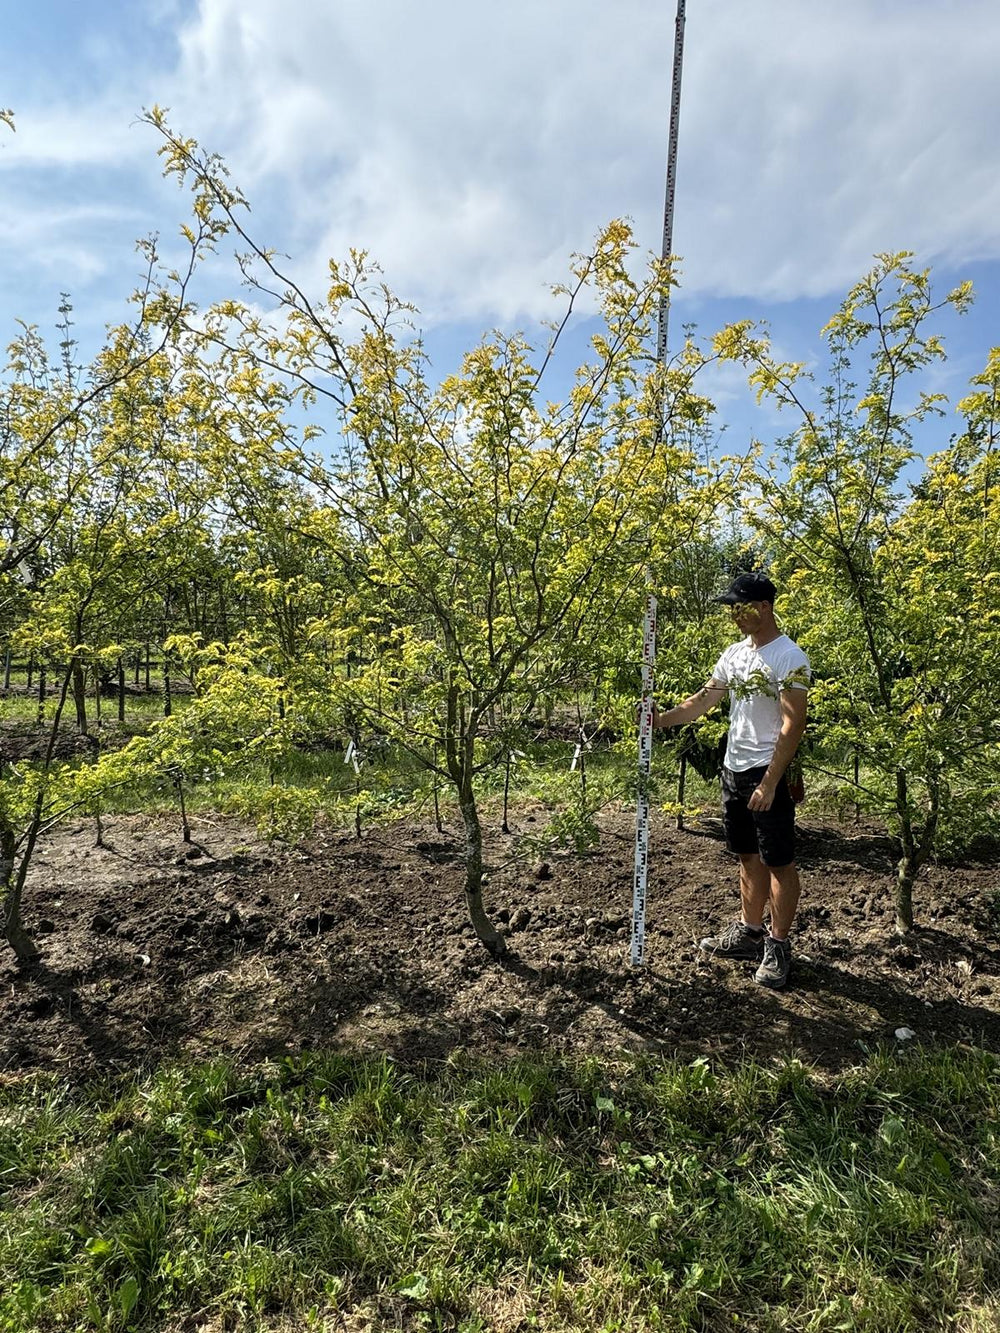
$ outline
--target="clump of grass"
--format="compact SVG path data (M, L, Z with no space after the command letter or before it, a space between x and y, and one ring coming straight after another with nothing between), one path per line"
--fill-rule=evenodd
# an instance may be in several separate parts
M909 1330L950 1327L964 1314L972 1320L1000 1279L1000 1084L996 1061L983 1053L882 1054L843 1077L825 1080L796 1062L713 1071L707 1062L566 1063L527 1058L498 1069L461 1057L423 1075L377 1059L309 1055L250 1071L222 1061L74 1090L40 1075L0 1087L0 1328L9 1331L160 1329L193 1310L220 1329L337 1327L340 1316L403 1329L708 1329Z

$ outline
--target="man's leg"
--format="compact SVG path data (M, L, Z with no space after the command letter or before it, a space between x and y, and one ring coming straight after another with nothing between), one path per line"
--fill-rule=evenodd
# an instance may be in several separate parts
M740 854L740 872L739 876L742 916L743 922L754 929L762 929L764 912L772 889L772 872L763 864L758 853Z
M748 796L763 770L755 770L748 775L737 775L724 767L722 777L723 819L728 850L739 857L740 871L741 918L733 922L719 934L701 939L699 948L718 957L756 961L762 957L764 948L763 913L770 890L770 876L759 855L757 834L753 817L747 806Z
M770 895L770 936L765 940L763 960L754 977L759 984L772 988L782 988L787 982L791 965L791 948L788 938L800 896L800 884L795 859L794 805L789 795L786 781L781 779L771 809L757 814L756 825L763 868L768 872Z
M772 938L782 941L786 940L796 912L801 890L799 877L796 864L792 862L786 866L769 867L771 910L771 921L770 928ZM767 867L761 867L768 872Z

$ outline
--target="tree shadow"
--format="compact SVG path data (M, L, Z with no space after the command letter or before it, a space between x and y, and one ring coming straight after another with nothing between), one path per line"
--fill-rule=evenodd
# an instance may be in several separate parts
M106 883L88 897L62 953L18 977L4 1003L0 1066L53 1065L81 1078L101 1068L140 1067L185 1054L234 1053L241 1059L273 1058L301 1048L381 1051L404 1063L443 1059L462 1049L498 1061L534 1052L618 1057L624 1050L735 1061L747 1053L764 1060L789 1052L821 1068L840 1069L905 1025L928 1042L971 1041L1000 1052L1000 1026L993 978L1000 970L1000 949L992 942L929 925L904 941L867 937L833 955L811 949L808 927L788 991L773 993L753 984L752 969L706 959L693 946L698 924L726 895L709 884L721 859L714 850L691 851L712 830L655 832L687 895L670 921L648 931L650 967L628 969L614 937L623 919L617 895L626 881L631 849L556 866L554 879L539 888L531 928L508 940L508 953L494 962L469 934L455 843L409 826L375 838L314 846L309 857L278 857L224 850L186 862L180 876L170 869L173 846L161 849L160 876ZM118 936L88 933L89 914L117 893L133 901ZM840 864L843 843L823 835L811 844L815 855ZM990 983L992 1000L979 1004L970 991L980 973ZM608 929L582 922L588 911L608 917ZM586 909L573 920L565 905L585 901ZM215 892L226 872L240 881ZM598 871L584 883L582 865ZM406 861L410 880L397 873Z

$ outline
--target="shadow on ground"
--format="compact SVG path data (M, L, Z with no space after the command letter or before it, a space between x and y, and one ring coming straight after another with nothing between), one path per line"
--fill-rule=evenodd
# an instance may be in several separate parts
M629 967L632 849L629 812L607 816L600 847L592 855L551 857L547 864L511 860L513 839L497 835L486 851L494 863L488 908L508 934L509 955L499 963L489 959L466 923L458 832L436 834L409 822L382 828L360 841L330 833L303 852L276 853L235 823L203 820L191 845L179 843L174 822L137 818L108 820L109 849L94 849L83 826L46 843L29 882L25 917L43 951L38 965L4 969L0 1006L0 1069L56 1069L71 1077L173 1057L231 1052L251 1062L305 1048L379 1050L405 1062L443 1059L458 1049L499 1059L532 1049L571 1054L647 1051L726 1060L791 1053L820 1068L841 1069L905 1027L928 1043L967 1042L1000 1053L1000 954L995 941L996 865L929 870L918 892L922 928L901 942L892 934L892 864L887 841L817 825L802 830L804 895L794 942L795 968L789 989L776 994L754 984L752 965L723 964L701 954L696 941L735 912L734 868L712 827L677 832L663 819L653 824L645 968Z

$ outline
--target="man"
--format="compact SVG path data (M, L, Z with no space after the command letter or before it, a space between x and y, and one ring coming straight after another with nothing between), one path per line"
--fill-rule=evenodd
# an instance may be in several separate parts
M707 683L678 706L661 712L654 707L653 727L670 727L692 722L730 693L731 715L722 778L723 816L728 849L740 858L741 917L719 935L700 940L700 948L719 957L760 961L754 979L763 986L781 988L788 979L792 954L788 938L800 895L800 882L794 858L794 807L785 775L804 732L810 668L806 654L777 627L774 615L776 590L771 580L761 574L740 574L715 601L728 606L735 626L747 637L725 649ZM764 912L770 904L770 932L764 933Z

